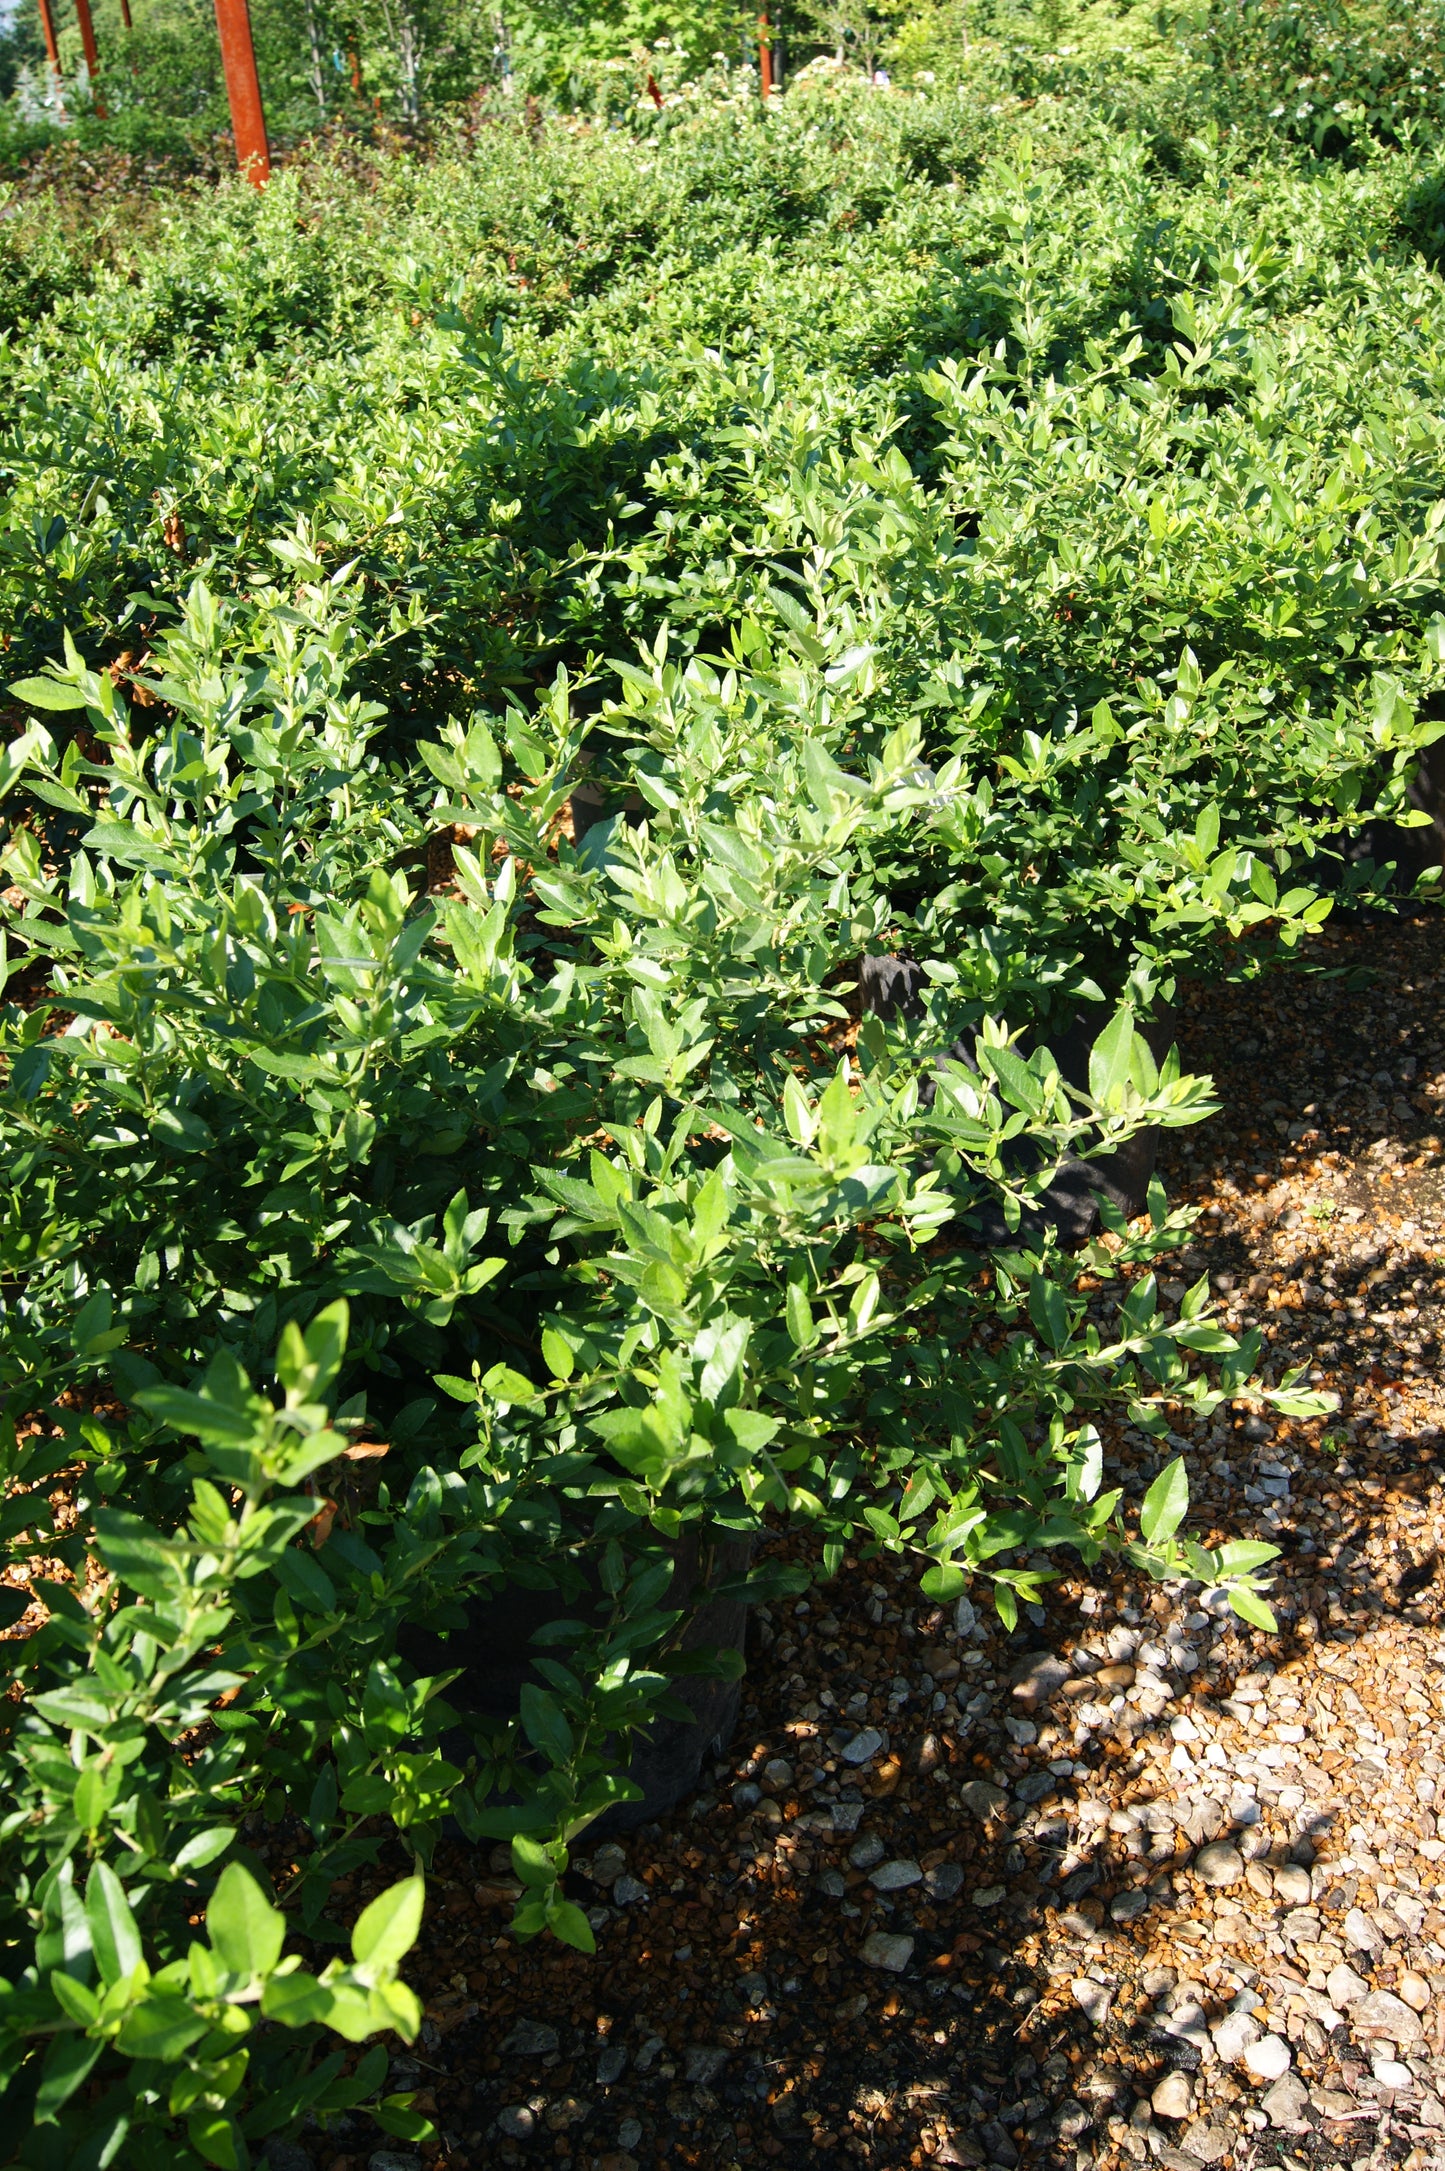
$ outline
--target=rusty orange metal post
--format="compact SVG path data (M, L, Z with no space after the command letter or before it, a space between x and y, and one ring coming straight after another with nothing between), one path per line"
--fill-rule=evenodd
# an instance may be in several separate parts
M255 187L263 187L270 174L270 155L250 21L248 0L215 0L215 9L238 163L243 176Z
M134 29L129 0L120 0L120 12L124 28L128 33Z
M89 0L75 0L77 18L87 70L91 85L95 112L102 118L106 117L105 103L96 86L99 73L99 60Z
M771 96L773 88L773 63L770 20L767 13L763 12L758 17L759 31L760 84L761 97L765 102Z
M60 62L53 13L49 0L38 0L43 36L46 47L49 67L57 88L61 80Z

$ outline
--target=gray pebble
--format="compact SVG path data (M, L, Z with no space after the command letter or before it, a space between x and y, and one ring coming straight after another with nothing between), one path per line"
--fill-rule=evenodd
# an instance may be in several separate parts
M1224 1889L1240 1882L1244 1874L1244 1863L1239 1851L1227 1841L1215 1841L1201 1848L1194 1861L1194 1871L1208 1886Z
M961 1865L942 1862L926 1873L925 1882L931 1897L939 1901L945 1901L955 1898L961 1890L965 1881L965 1872Z
M529 2019L522 2019L517 2022L502 2043L501 2048L504 2055L533 2058L541 2058L559 2050L559 2035L555 2027Z
M1021 1803L1030 1804L1041 1800L1058 1789L1058 1778L1047 1770L1031 1773L1021 1780L1014 1790L1016 1799Z
M606 1842L597 1849L592 1859L590 1873L591 1881L603 1886L611 1885L625 1871L626 1859L623 1849L614 1842ZM757 1800L757 1789L752 1797Z
M870 1762L884 1747L883 1735L874 1727L864 1727L841 1750L842 1760L848 1765L858 1767Z
M1054 2134L1059 2141L1068 2144L1076 2143L1092 2127L1093 2119L1086 2107L1075 2099L1070 2099L1061 2105L1052 2122Z
M687 2047L685 2062L685 2077L688 2083L697 2086L710 2086L726 2064L730 2053L725 2046L698 2044Z
M882 1971L900 1974L906 1969L912 1956L915 1940L910 1936L879 1931L870 1934L861 1947L860 1956L865 1965Z
M649 1899L648 1887L630 1874L618 1878L612 1888L612 1899L617 1906L627 1906Z
M1234 2146L1235 2138L1229 2127L1222 2122L1198 2121L1186 2127L1180 2137L1180 2145L1187 2155L1202 2164L1216 2163L1226 2157Z
M607 2042L597 2058L596 2078L599 2085L612 2085L620 2078L627 2065L628 2055L625 2045L619 2042Z
M1304 2115L1309 2103L1309 2090L1300 2077L1291 2072L1282 2076L1261 2097L1259 2106L1275 2129L1291 2132L1308 2130L1308 2122Z
M883 1863L871 1873L869 1881L877 1891L884 1892L905 1889L923 1880L923 1872L917 1863L896 1859Z
M978 2138L986 2150L991 2163L1002 2166L1004 2171L1013 2171L1019 2160L1018 2152L1007 2130L998 2119L990 2119L978 2128Z
M1000 1814L1007 1806L1008 1797L1004 1789L984 1781L970 1781L959 1789L959 1798L962 1805L978 1818L985 1819Z
M869 1832L860 1835L849 1850L847 1858L852 1867L865 1871L870 1870L883 1859L886 1851L883 1841L876 1833Z

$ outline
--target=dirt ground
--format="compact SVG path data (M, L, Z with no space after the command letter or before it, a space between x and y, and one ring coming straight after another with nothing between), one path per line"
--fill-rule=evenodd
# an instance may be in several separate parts
M1445 1257L1444 921L1360 921L1327 933L1313 954L1328 973L1195 991L1179 1008L1184 1062L1219 1081L1224 1113L1169 1142L1168 1190L1203 1210L1172 1294L1206 1269L1232 1324L1261 1323L1275 1373L1303 1360L1342 1403L1329 1420L1279 1423L1247 1405L1170 1440L1189 1455L1199 1536L1264 1535L1284 1549L1273 1594L1281 1633L1260 1635L1186 1591L1139 1587L1108 1567L1060 1583L1009 1637L991 1616L929 1606L909 1569L855 1563L808 1599L757 1619L739 1732L699 1795L669 1822L583 1857L571 1885L597 1926L598 1957L511 1941L505 1858L444 1849L416 1980L429 2016L415 2054L395 2059L391 2085L418 2088L446 2138L427 2169L552 2164L576 2171L774 2165L1168 2167L1168 2171L1445 2166L1445 1496L1445 1408L1438 1379ZM394 2142L378 2152L356 2132L312 2139L273 2171L417 2171L419 2159ZM1146 1481L1158 1451L1125 1430L1106 1442L1114 1465Z

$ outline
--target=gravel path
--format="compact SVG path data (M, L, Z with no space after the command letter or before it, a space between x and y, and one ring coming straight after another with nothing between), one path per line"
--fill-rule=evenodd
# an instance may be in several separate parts
M1185 1061L1217 1076L1226 1112L1202 1132L1175 1135L1165 1182L1204 1211L1181 1275L1208 1270L1236 1322L1263 1325L1277 1369L1306 1358L1343 1404L1329 1421L1272 1423L1244 1405L1174 1440L1189 1450L1200 1536L1267 1535L1282 1547L1277 1638L1105 1569L1057 1587L1010 1638L992 1620L920 1602L913 1574L856 1562L808 1602L760 1618L741 1730L706 1793L675 1819L580 1863L572 1886L599 1928L596 1961L506 1936L507 1870L454 1850L437 1861L437 1926L422 1959L429 2020L415 2058L395 2061L393 2084L420 2087L448 2137L436 2165L556 2164L584 2171L844 2162L890 2171L906 2165L1253 2167L1445 2167L1445 1627L1439 1602L1445 1410L1437 1378L1445 1275L1440 919L1343 928L1319 946L1334 975L1201 992L1181 1009ZM400 2145L374 2155L344 2137L316 2145L326 2171L412 2171ZM1126 1431L1107 1443L1119 1468L1154 1468L1150 1443Z

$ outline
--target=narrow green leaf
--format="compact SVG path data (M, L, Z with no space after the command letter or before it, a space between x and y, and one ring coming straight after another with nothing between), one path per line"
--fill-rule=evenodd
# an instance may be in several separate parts
M1177 1529L1188 1511L1189 1501L1188 1479L1183 1459L1177 1456L1158 1476L1150 1487L1141 1508L1140 1527L1143 1538L1152 1545L1166 1542Z
M56 2037L47 2049L35 2098L33 2115L36 2125L55 2124L57 2113L87 2078L105 2046L103 2038L67 2033Z
M97 1861L92 1867L86 1888L85 1909L98 1969L107 1985L130 1977L143 1959L142 1944L125 1891L114 1871L105 1862Z

